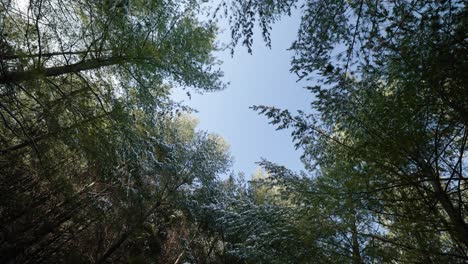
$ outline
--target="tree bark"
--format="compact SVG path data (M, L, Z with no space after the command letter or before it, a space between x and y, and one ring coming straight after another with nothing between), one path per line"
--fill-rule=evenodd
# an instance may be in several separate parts
M66 74L79 72L87 70L97 69L102 67L120 64L130 59L123 57L110 57L112 58L86 60L78 63L67 65L53 67L40 69L35 69L26 71L10 72L6 72L0 76L0 84L7 84L28 81L36 79L42 77L49 77L58 76Z
M353 264L361 264L363 263L362 258L360 252L360 247L358 237L358 233L356 219L356 212L354 206L354 202L350 196L351 213L350 211L350 227L351 231L352 247L352 260Z
M438 202L439 201L447 215L450 221L449 221L452 226L450 233L453 237L461 243L468 249L468 226L463 217L454 206L450 198L447 193L442 186L438 177L430 168L426 168L425 175L431 180L431 184L434 190L434 195Z
M161 204L161 202L156 202L158 203L154 204L152 208L143 216L142 220L137 223L133 226L128 228L119 238L119 239L112 244L106 251L95 263L98 264L106 263L107 259L117 250L121 247L124 242L129 238L132 233L133 232L144 223L147 219Z
M110 51L108 50L82 50L80 51L69 51L53 52L38 54L25 54L21 55L15 54L0 54L0 60L13 60L23 58L34 58L43 57L47 58L55 56L76 55L85 55L90 53L105 52Z

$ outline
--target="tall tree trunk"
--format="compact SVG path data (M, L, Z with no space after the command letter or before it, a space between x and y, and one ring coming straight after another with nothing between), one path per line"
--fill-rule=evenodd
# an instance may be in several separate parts
M35 144L45 139L56 136L60 134L79 127L82 125L92 122L101 118L106 117L106 115L102 114L103 115L94 116L87 119L79 122L71 126L62 128L59 130L50 132L46 134L40 135L13 146L5 148L6 149L0 149L0 155L4 155L9 153Z
M149 216L162 204L159 200L158 202L154 204L142 218L141 221L139 221L132 226L128 227L126 231L121 235L120 236L118 240L113 243L100 258L96 260L95 264L102 264L107 262L107 259L119 249L135 230L145 223Z
M350 229L351 229L352 249L352 260L353 264L361 264L363 263L362 258L360 252L360 247L358 239L358 232L356 222L355 212L354 208L351 208L351 224Z
M118 249L119 249L122 244L127 240L133 230L134 229L132 229L125 231L120 237L120 238L112 244L110 248L108 248L106 252L96 261L96 264L98 264L105 263L110 256Z
M130 60L124 57L110 57L112 58L98 59L93 59L73 64L53 67L40 69L35 69L26 71L10 72L6 72L0 76L0 84L7 84L32 80L42 77L49 77L56 76L88 70L97 69L102 67L120 64Z
M90 53L91 53L107 52L111 50L83 50L79 51L69 51L53 52L38 54L25 54L21 55L15 54L0 54L0 60L13 60L23 58L34 58L43 57L47 58L55 56L76 55L86 55Z
M442 186L438 176L434 172L431 168L425 168L424 172L426 176L429 179L434 190L434 195L438 202L439 201L442 207L448 216L451 227L450 233L453 238L463 244L468 249L468 226L464 219L464 216L458 212L452 202L449 196Z

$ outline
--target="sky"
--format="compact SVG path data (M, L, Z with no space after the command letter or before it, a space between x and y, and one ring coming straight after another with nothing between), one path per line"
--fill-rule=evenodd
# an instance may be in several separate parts
M296 171L304 169L300 159L301 152L295 150L290 134L290 130L277 131L274 126L270 125L266 117L258 114L248 107L255 105L265 105L290 110L309 109L312 96L304 87L304 82L298 83L296 75L289 72L292 52L287 50L295 39L300 21L300 14L297 10L291 17L283 16L282 20L272 25L271 37L272 43L271 49L266 46L258 30L254 38L253 54L249 54L244 46L239 45L232 57L229 49L215 54L224 63L220 66L224 74L224 81L231 83L225 90L201 94L191 93L191 99L186 95L186 91L174 88L172 98L199 111L192 114L198 118L199 122L198 128L222 136L230 145L231 155L235 158L232 168L233 172L244 172L247 178L258 168L257 162L263 158ZM218 42L226 44L231 41L227 22L220 21L219 28L225 31L218 35ZM27 1L18 0L19 6L25 8Z
M274 126L270 125L266 117L258 114L249 108L253 105L265 105L292 110L309 109L312 96L304 87L304 82L298 83L296 75L289 72L292 52L287 50L295 38L299 24L300 15L294 15L290 17L286 17L272 26L272 49L266 47L260 35L256 34L254 41L253 54L248 54L247 49L242 46L237 47L233 58L228 50L215 54L223 63L220 68L224 71L224 81L231 83L225 90L202 94L192 94L191 99L186 96L184 91L174 89L173 98L178 101L183 100L185 104L198 110L194 115L199 119L199 129L218 134L224 138L230 145L231 153L234 158L233 171L245 173L246 177L250 176L259 165L255 164L263 158L297 171L304 169L300 159L301 151L296 151L291 140L290 131L285 130L277 131ZM218 40L223 43L229 43L230 37L227 31L219 35Z

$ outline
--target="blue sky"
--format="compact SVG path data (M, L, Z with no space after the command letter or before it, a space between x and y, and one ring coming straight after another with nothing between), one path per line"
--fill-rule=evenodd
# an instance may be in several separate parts
M253 54L248 54L245 47L239 46L232 58L229 50L217 53L218 58L223 61L221 67L225 74L224 81L231 83L225 90L213 93L193 94L190 100L181 90L174 90L173 97L178 101L183 100L185 104L200 111L193 114L200 120L199 129L218 134L229 142L234 159L233 170L237 172L244 172L248 177L257 167L256 162L263 158L282 165L294 170L304 169L299 159L300 151L295 151L290 135L290 131L277 131L272 125L268 124L267 118L259 115L248 107L255 105L268 105L291 110L308 109L312 98L311 94L302 88L305 84L296 82L297 77L289 72L292 52L287 50L296 36L300 16L287 17L273 25L272 36L272 49L266 47L260 35L256 34L253 50ZM230 41L227 31L219 36L219 42L226 43Z

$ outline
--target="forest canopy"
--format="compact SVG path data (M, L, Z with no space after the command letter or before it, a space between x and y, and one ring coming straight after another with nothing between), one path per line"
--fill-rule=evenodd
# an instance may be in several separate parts
M403 263L466 263L468 259L468 179L465 171L468 134L468 10L463 0L309 0L248 0L226 1L170 0L34 0L26 1L0 0L0 263ZM171 90L202 93L228 90L215 52L220 50L217 40L221 20L225 19L230 32L230 47L244 46L251 53L257 31L267 47L271 45L271 30L275 23L294 12L302 14L296 39L291 45L291 71L310 93L310 109L284 109L268 105L253 105L251 109L266 117L275 129L289 129L294 146L301 151L305 171L296 171L259 157L259 168L247 181L241 172L233 172L229 143L219 135L199 130L191 108L172 99Z

